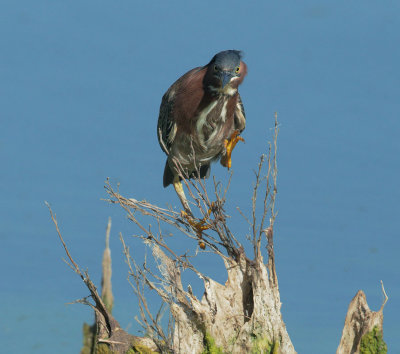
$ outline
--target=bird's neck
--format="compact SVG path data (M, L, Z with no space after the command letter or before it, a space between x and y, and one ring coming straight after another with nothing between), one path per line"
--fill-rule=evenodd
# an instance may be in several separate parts
M213 96L219 97L223 96L227 96L231 97L236 95L237 93L237 88L232 87L228 85L223 88L219 87L215 87L210 85L211 86L206 87L206 91L207 91Z

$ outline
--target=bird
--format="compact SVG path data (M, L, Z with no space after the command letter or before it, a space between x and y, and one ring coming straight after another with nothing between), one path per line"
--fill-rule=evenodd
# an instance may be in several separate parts
M186 212L191 213L181 182L182 178L208 178L210 174L210 164L219 159L223 167L231 168L231 154L233 149L238 141L244 141L240 134L246 127L246 117L243 104L238 89L247 74L247 66L242 60L242 52L237 50L225 50L214 55L208 64L190 70L173 83L162 97L157 126L157 134L160 147L167 155L163 177L163 186L173 185Z

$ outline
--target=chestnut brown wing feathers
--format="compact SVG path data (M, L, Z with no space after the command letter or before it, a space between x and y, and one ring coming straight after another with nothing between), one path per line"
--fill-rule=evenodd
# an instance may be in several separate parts
M157 127L157 134L159 143L163 151L168 155L175 138L177 130L177 125L179 125L181 130L183 128L182 123L190 123L181 120L183 117L178 116L183 114L182 107L175 112L174 108L176 101L182 93L187 90L188 79L190 81L193 76L200 72L205 67L198 67L191 70L178 79L167 91L164 95L160 106L160 110ZM197 107L191 107L195 110Z

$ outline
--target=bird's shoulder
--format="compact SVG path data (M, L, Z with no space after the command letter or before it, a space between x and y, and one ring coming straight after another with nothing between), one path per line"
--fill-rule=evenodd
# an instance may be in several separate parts
M181 95L186 93L192 87L198 87L199 82L202 88L202 81L204 77L205 73L204 67L196 67L183 75L173 83L165 93L163 97L161 105L166 104L172 103Z

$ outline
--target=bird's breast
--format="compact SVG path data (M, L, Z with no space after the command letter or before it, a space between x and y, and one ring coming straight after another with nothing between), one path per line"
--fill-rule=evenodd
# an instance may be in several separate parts
M212 101L197 113L195 129L199 144L206 151L220 149L223 145L223 143L226 138L226 131L232 123L231 115L233 119L233 112L229 112L228 106L229 100L225 96Z

